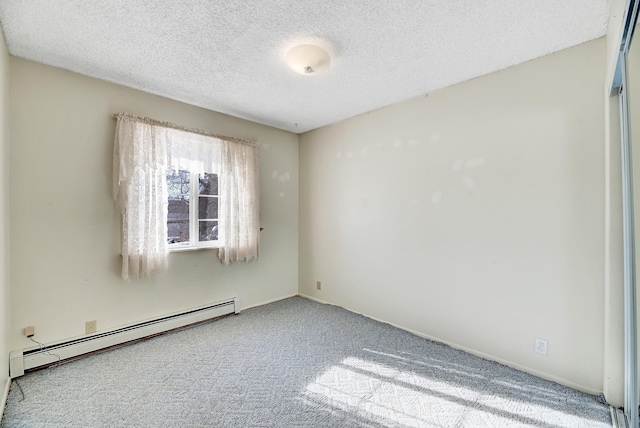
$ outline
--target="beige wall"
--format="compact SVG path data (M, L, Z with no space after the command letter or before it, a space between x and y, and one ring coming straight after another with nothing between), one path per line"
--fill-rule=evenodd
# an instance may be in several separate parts
M9 332L10 313L9 296L9 180L9 129L8 125L9 103L9 57L3 33L0 29L0 336L0 400L1 400L9 373L8 364L10 345ZM2 403L0 403L0 414L2 410Z
M604 77L606 73L606 42L601 39L539 59L302 135L300 149L300 293L344 307L594 394L603 390L604 168ZM548 339L548 357L533 353L535 337ZM322 281L322 291L315 290L316 280Z
M12 178L11 185L11 320L10 343L13 350L32 345L21 333L25 325L36 325L36 340L49 342L84 334L85 321L96 319L99 331L236 296L240 298L242 308L297 294L298 139L296 135L36 63L11 57L12 88L10 105ZM257 141L261 144L262 194L261 225L265 228L261 236L261 258L258 262L224 267L219 263L216 251L208 250L169 254L169 271L148 280L123 281L120 277L120 218L112 200L112 153L115 122L109 115L123 111Z

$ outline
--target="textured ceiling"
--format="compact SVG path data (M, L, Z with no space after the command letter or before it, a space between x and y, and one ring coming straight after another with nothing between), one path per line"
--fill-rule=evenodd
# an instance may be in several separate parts
M298 133L301 133L603 36L606 32L609 9L609 0L494 0L474 1L452 0L261 0L184 0L178 1L116 0L1 0L0 17L10 54ZM296 74L286 67L283 58L288 48L301 43L314 43L322 46L331 54L332 62L328 73L311 77Z

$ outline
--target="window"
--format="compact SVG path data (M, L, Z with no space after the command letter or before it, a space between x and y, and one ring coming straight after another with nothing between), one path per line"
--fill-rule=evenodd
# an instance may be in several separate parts
M167 228L168 243L170 251L200 248L219 248L218 231L219 194L218 187L218 173L195 173L185 170L168 170L167 175L168 205Z
M114 147L114 183L113 194L116 206L122 214L122 279L145 277L168 270L168 251L204 248L217 248L218 259L225 265L241 262L250 262L258 259L259 233L259 188L258 147L256 143L229 137L220 137L209 133L147 118L121 113L114 115L117 119Z

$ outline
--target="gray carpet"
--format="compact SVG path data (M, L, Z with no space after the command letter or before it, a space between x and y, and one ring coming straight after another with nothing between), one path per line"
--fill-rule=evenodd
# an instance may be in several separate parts
M439 344L333 306L323 305L301 298L292 298L194 327L48 369L30 373L18 379L26 398L13 382L2 423L2 427L422 427L611 427L608 407L594 397Z

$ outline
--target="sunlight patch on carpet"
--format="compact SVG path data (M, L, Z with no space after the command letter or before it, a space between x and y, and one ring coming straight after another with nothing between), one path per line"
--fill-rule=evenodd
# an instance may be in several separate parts
M476 390L463 386L456 377L450 381L432 379L374 361L348 357L324 372L314 381L307 385L304 395L309 405L315 406L319 405L328 406L336 410L352 413L354 417L362 418L376 423L393 424L413 427L434 426L511 426L515 423L548 427L571 426L592 426L592 420L569 414L542 404L544 400L532 403L530 396L523 392L522 401L483 389ZM542 394L540 398L551 399ZM563 425L556 425L561 420Z

